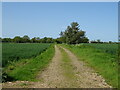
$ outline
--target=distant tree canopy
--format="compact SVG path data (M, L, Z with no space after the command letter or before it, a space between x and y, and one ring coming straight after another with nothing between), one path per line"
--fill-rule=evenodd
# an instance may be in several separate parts
M43 38L35 37L31 39L30 39L28 35L24 35L23 37L17 36L16 35L13 39L9 38L4 38L3 37L2 42L8 42L23 43L54 43L54 42L58 43L62 43L75 44L82 43L86 43L90 40L85 36L85 31L80 30L79 28L79 24L77 22L73 22L72 21L71 26L67 26L67 30L66 28L65 32L61 32L60 35L62 37L54 39L53 38L45 37Z
M2 38L0 36L0 42L2 42Z
M80 27L78 23L76 22L72 22L69 27L68 25L66 29L64 32L60 32L60 37L55 39L48 37L41 38L37 37L34 37L30 39L31 38L27 35L22 36L24 37L16 36L15 37L11 39L12 38L1 38L0 36L0 42L5 42L5 43L9 42L18 43L62 43L73 44L86 43L90 42L88 43L118 43L116 42L111 42L113 41L106 42L102 42L99 38L98 40L90 41L89 40L85 35L85 31L82 30L78 27ZM119 43L120 41L120 34L119 36Z
M26 42L30 42L30 38L26 35L25 34L22 38L23 40L21 41Z
M45 37L40 39L39 37L35 37L31 39L30 39L28 35L24 35L23 37L17 36L16 35L13 39L9 38L0 38L0 43L1 41L7 43L8 42L21 43L52 43L56 40L54 39L49 37Z
M67 26L67 29L65 31L60 33L60 36L62 37L59 38L61 42L62 41L63 43L72 44L85 43L86 43L90 40L85 36L85 31L80 30L79 25L77 22L73 22L72 21L71 26Z
M4 42L12 42L12 39L10 38L4 38L2 39L1 37L1 41Z

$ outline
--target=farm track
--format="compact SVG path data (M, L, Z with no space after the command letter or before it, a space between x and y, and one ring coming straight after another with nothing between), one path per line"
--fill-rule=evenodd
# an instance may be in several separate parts
M101 76L96 73L95 72L93 69L87 66L86 65L83 61L81 61L70 51L69 50L62 47L68 55L72 61L72 63L74 70L74 74L75 74L77 78L75 82L78 86L76 87L79 88L77 87L82 88L109 88L112 86L109 86Z
M36 82L20 81L12 82L8 82L4 84L3 83L3 87L20 87L21 89L21 87L38 88L109 88L112 86L109 86L101 76L96 73L95 72L93 69L85 65L85 63L81 61L70 51L69 50L62 47L55 46L55 54L52 60L52 61L46 69L38 74L37 79L41 81ZM72 64L69 66L73 67L71 69L72 75L75 77L73 78L69 78L71 79L66 78L66 76L62 73L64 73L68 71L63 70L63 63L62 59L64 58L62 53L60 49L61 49L66 53L68 57L67 59L70 60L70 64Z

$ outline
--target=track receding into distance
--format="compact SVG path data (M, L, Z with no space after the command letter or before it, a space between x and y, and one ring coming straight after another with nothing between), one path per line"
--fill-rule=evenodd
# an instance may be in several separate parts
M82 61L77 58L72 52L67 49L62 47L63 46L56 46L55 44L55 54L51 62L48 66L48 67L38 74L38 76L36 78L40 81L36 82L28 82L26 81L22 82L20 81L11 83L7 83L2 86L5 87L21 87L23 86L17 85L21 83L26 83L26 87L25 85L24 87L35 88L111 88L111 86L106 83L104 78L96 73L92 68L88 66Z

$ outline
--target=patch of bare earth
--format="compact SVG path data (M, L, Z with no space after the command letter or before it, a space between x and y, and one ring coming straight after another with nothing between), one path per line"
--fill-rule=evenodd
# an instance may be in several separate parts
M7 82L2 84L2 88L30 88L28 87L34 83L35 82L23 81L15 81L13 82Z
M104 78L96 73L95 72L93 69L87 66L86 65L84 62L79 60L72 52L67 49L62 47L68 55L72 61L72 63L75 75L76 75L77 79L74 83L75 83L79 86L76 87L85 88L113 88L111 86L106 83Z

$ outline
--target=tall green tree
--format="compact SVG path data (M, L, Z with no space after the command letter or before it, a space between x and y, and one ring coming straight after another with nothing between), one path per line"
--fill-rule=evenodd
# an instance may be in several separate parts
M87 43L89 40L85 35L85 31L80 30L80 28L78 27L80 27L78 23L76 22L72 22L70 26L67 26L67 30L66 28L65 32L61 32L60 35L62 39L62 40L64 43L73 44L83 43Z

